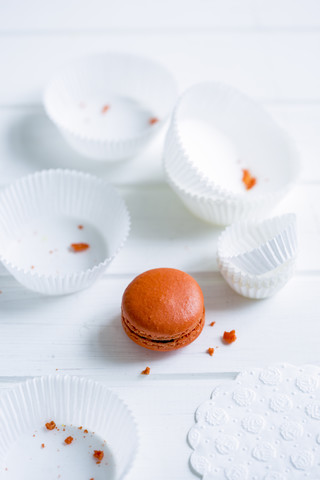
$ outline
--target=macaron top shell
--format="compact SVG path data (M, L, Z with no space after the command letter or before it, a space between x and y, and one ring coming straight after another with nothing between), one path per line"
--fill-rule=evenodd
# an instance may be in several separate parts
M197 282L187 273L171 268L157 268L143 273L136 277L127 287L122 297L122 316L130 324L130 328L140 335L155 340L162 340L175 339L192 331L204 316L204 301L202 292Z

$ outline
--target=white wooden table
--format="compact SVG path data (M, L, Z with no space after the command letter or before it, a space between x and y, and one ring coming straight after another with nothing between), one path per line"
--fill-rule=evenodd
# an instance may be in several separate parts
M0 186L26 174L47 167L68 167L88 170L110 180L124 196L132 216L132 231L128 242L102 279L87 291L60 298L46 298L25 290L3 269L0 276L0 379L3 390L28 377L57 372L87 376L103 382L125 399L136 415L141 431L141 450L128 479L185 480L195 478L188 466L189 447L186 442L186 434L193 421L193 412L219 382L230 381L240 369L276 362L319 363L320 310L319 305L320 283L320 5L317 0L164 0L158 3L145 0L56 0L52 2L40 0L0 0ZM215 257L217 238L221 230L201 222L188 212L164 182L161 165L162 135L141 156L125 164L109 166L89 163L70 150L43 112L41 97L44 84L59 66L78 55L103 50L126 51L150 56L166 65L176 77L180 91L200 80L219 80L228 82L261 101L271 113L294 137L302 154L303 170L300 184L278 208L276 213L294 211L298 216L301 248L296 276L276 297L263 301L249 301L235 294L224 282L217 270ZM139 348L126 337L120 325L120 306L123 290L136 274L157 266L171 266L193 274L204 292L208 324L216 320L214 328L206 326L200 338L186 349L170 354L160 354ZM229 347L222 346L220 338L223 331L235 328L238 336L237 342ZM209 346L221 346L212 357L205 353ZM140 373L148 364L152 373L144 378Z

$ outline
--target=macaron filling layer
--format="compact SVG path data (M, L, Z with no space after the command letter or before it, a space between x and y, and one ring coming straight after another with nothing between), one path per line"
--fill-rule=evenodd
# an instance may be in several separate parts
M124 325L131 335L131 336L141 340L141 341L145 341L157 344L166 344L175 342L180 341L186 338L199 330L199 328L201 332L203 324L205 315L205 309L203 309L203 314L194 328L174 337L165 339L158 339L154 337L149 336L145 336L141 331L141 333L126 319L122 312L122 321Z

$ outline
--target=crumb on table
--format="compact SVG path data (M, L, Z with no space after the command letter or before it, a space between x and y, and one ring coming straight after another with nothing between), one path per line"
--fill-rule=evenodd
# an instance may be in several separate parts
M156 117L151 117L149 120L149 124L152 125L153 125L159 122L159 119Z
M150 367L147 366L141 373L143 375L149 375L150 373Z
M89 244L85 243L74 243L70 245L70 247L71 251L75 252L75 253L84 251L90 248Z
M73 441L74 440L72 436L69 436L64 440L65 444L70 445Z
M110 109L110 105L107 105L107 104L103 106L101 110L101 113L104 114Z
M207 353L211 356L213 356L214 352L214 348L213 347L209 347L211 348L208 348Z
M214 326L216 322L214 321L210 323L209 326L212 327Z
M56 425L54 421L51 421L45 424L45 425L47 429L48 430L52 430L56 428Z
M94 450L93 457L98 461L95 463L100 464L102 460L104 457L104 452L101 450Z
M45 444L43 442L41 445L41 448L45 448Z
M255 186L257 182L257 179L251 175L250 171L247 169L243 169L242 172L243 172L242 181L244 184L246 189L249 190Z
M225 331L223 335L223 339L225 343L230 344L236 341L237 337L235 333L235 330L231 330L230 332Z

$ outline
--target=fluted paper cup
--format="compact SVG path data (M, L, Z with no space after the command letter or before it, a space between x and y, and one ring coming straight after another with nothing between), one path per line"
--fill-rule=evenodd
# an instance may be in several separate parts
M0 195L0 259L12 275L27 288L48 295L66 294L89 287L103 274L108 265L118 253L126 240L130 229L129 213L123 200L111 185L91 175L69 170L46 170L20 179L4 190Z
M238 293L246 297L258 299L268 297L279 291L288 281L294 273L297 254L297 245L295 217L292 213L257 223L249 222L240 222L229 227L221 234L218 243L218 265L221 273L229 285Z
M193 214L202 220L215 225L228 225L240 219L257 219L265 217L277 204L281 199L281 196L275 194L271 197L267 198L263 201L261 200L259 204L252 202L241 202L229 197L221 197L218 195L206 194L200 193L201 189L195 187L191 189L187 189L172 167L169 158L165 152L164 161L164 172L168 183L184 204Z
M3 394L0 398L0 458L1 478L9 480L25 479L44 480L51 480L59 478L67 478L71 480L103 480L107 478L114 480L123 479L133 464L138 447L138 436L136 423L128 407L113 393L102 384L79 377L54 375L36 378L23 383Z
M241 219L258 218L267 213L281 200L297 180L300 168L299 156L292 141L288 136L256 102L232 88L219 83L207 83L191 87L180 99L173 113L164 149L164 165L168 181L190 210L201 218L212 223L228 224ZM251 185L245 177L245 171L247 176L256 183Z
M282 265L289 260L295 257L297 253L297 245L296 218L295 214L289 214L271 219L258 224L246 223L235 224L226 237L222 245L220 252L220 260L226 262L232 262L234 266L248 273L253 274L261 275Z
M51 80L44 93L44 105L49 118L54 122L71 146L81 154L94 159L109 161L125 159L136 155L158 131L165 122L172 110L176 97L176 85L170 73L162 66L151 60L134 55L118 53L101 53L80 58L67 66Z

